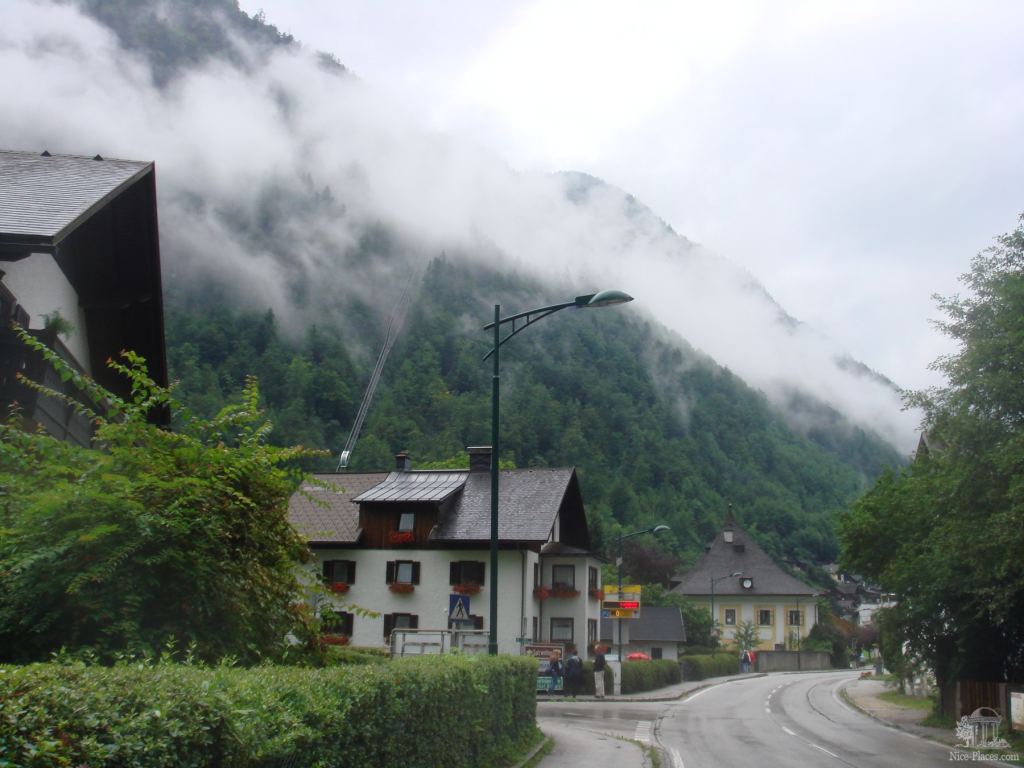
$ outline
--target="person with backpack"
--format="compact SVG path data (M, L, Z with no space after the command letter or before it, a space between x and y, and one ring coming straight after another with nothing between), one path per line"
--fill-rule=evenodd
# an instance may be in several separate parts
M581 659L576 648L572 647L570 650L570 654L565 664L565 684L566 694L574 700L581 689L583 672Z
M751 660L749 652L747 649L744 649L741 656L741 671L744 673L749 673L751 670Z

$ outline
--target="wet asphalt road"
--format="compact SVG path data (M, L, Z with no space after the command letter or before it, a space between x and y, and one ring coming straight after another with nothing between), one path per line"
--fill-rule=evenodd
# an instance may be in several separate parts
M651 765L637 742L659 747L665 768L730 768L752 766L759 768L839 768L854 766L858 768L922 768L953 763L949 749L880 723L849 706L841 697L841 685L857 677L855 672L833 672L771 675L733 680L696 691L676 702L546 701L538 702L538 723L555 741L555 750L539 764L545 768L584 766L588 768L628 768Z

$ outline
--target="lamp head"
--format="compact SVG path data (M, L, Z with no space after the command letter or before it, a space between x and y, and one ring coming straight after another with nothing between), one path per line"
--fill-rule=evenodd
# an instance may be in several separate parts
M661 532L665 532L670 530L669 526L663 525L659 525L654 527L651 531L652 534L657 534Z
M615 290L605 290L594 294L576 297L575 302L578 307L596 308L616 305L633 301L633 297L621 291Z
M743 573L742 571L738 571L731 574L732 577L738 577L744 574Z

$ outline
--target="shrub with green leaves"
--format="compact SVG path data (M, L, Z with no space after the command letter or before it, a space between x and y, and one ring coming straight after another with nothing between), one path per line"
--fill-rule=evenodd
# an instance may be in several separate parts
M259 411L256 381L249 379L241 399L211 420L195 418L165 389L150 379L142 358L123 352L124 363L109 361L108 365L130 380L132 399L122 399L72 369L58 356L22 331L21 338L47 360L62 380L72 383L83 396L76 400L26 382L91 418L96 427L94 448L77 447L40 432L24 433L13 416L0 430L0 661L39 661L57 649L90 649L106 660L124 650L153 654L170 639L211 661L229 655L248 662L280 653L286 634L304 620L294 603L298 588L295 564L306 556L306 545L287 521L287 503L301 476L294 463L309 452L301 448L275 448L264 443L271 428ZM166 430L148 421L155 409L169 409L178 428Z
M687 655L681 658L680 662L683 678L687 680L701 680L709 678L735 674L739 674L739 659L734 653L719 653L708 655Z
M106 767L136 765L151 767L319 766L323 768L398 768L440 766L455 768L508 764L536 737L534 684L537 664L532 658L431 656L398 660L389 664L318 669L264 665L248 668L207 668L174 664L124 664L111 667L50 664L0 667L0 765Z
M650 660L652 661L625 661L622 666L622 693L626 694L658 689L682 681L682 676L680 666L675 660Z

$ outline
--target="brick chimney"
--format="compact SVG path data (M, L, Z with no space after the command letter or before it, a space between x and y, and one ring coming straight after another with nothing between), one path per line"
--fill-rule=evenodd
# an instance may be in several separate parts
M403 451L395 454L396 467L396 471L403 472L412 470L412 462L408 452Z
M469 469L471 473L484 472L489 472L491 467L491 458L492 450L491 446L471 446L466 448L469 456Z

